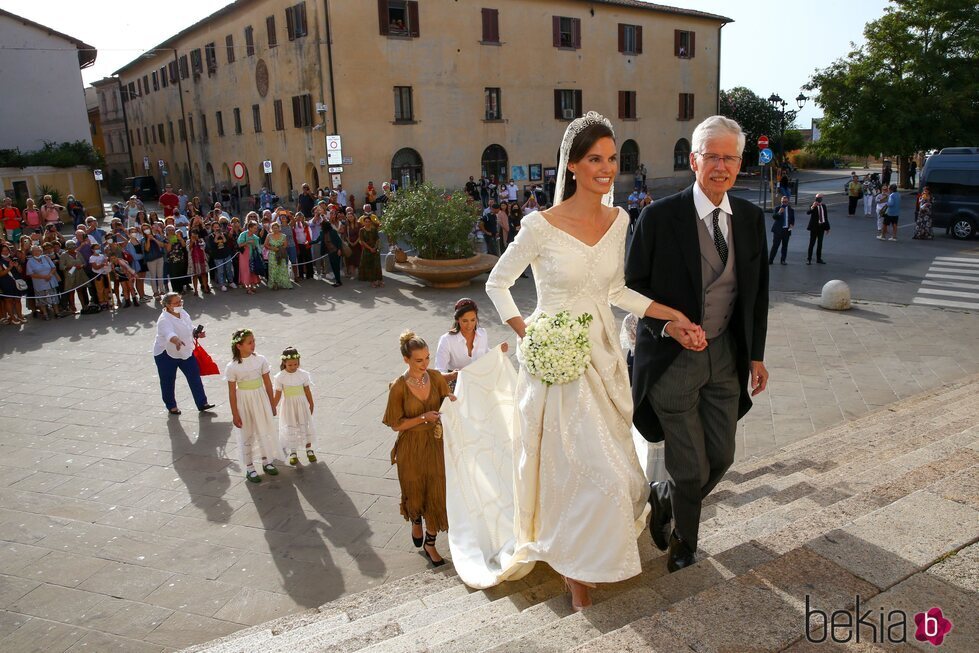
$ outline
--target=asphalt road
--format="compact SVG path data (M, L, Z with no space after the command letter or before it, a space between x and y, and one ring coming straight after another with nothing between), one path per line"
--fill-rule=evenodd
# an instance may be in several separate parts
M855 216L847 216L847 199L841 191L849 173L845 171L826 171L803 176L800 185L795 228L789 244L787 266L780 265L777 258L771 269L771 289L775 291L800 292L818 294L828 280L841 279L849 284L854 299L905 304L920 303L960 310L979 310L979 240L960 241L947 236L942 229L935 229L935 240L921 241L911 239L914 226L914 194L902 191L902 204L898 242L876 240L876 218L864 217L861 202ZM807 211L817 191L823 193L832 230L824 238L823 257L827 265L805 264L809 235L805 228L808 221ZM751 189L735 190L734 194L757 202L760 195L756 186ZM922 288L943 288L956 294L939 294L931 290L920 292Z

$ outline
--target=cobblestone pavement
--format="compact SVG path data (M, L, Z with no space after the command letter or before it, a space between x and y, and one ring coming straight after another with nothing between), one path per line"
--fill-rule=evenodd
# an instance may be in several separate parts
M229 333L244 325L257 330L258 351L273 360L286 345L297 346L315 383L318 464L303 464L259 485L246 484L237 463L225 385L217 376L204 381L216 413L201 417L194 409L185 383L178 379L178 399L185 412L179 419L165 416L150 351L158 311L148 306L0 331L0 447L6 470L0 478L0 651L156 651L176 649L425 569L426 561L413 547L398 511L398 482L388 459L394 435L380 423L389 382L402 370L396 336L410 326L434 344L450 322L453 301L471 294L484 309L484 321L495 343L505 336L479 283L462 291L432 290L395 275L379 292L353 281L336 290L316 280L292 291L262 292L254 298L235 292L185 302L192 319L207 326L206 346L221 366L229 360ZM820 310L811 296L776 294L770 320L768 359L773 381L738 429L738 457L742 459L780 447L834 424L978 371L976 314L929 307L863 303L843 314ZM514 292L522 309L531 310L533 282L521 280Z

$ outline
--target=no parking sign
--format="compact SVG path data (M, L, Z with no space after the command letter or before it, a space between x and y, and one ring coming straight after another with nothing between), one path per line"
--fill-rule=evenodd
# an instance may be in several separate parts
M342 144L341 135L329 135L327 138L327 159L328 165L335 166L343 165Z

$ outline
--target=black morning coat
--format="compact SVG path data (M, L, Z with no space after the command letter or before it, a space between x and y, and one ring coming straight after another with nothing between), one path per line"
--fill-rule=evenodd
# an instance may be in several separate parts
M680 311L695 324L701 323L703 286L697 212L691 186L679 193L654 202L641 212L626 259L625 280L628 287L654 300ZM734 336L737 368L741 387L738 412L739 420L752 406L749 390L750 361L764 361L769 303L768 293L769 277L766 228L762 210L749 201L728 195L733 215L731 221L734 237L735 270L738 284L737 301L728 328ZM661 335L666 321L643 317L638 326L633 372L634 424L647 441L656 442L664 440L663 430L649 399L650 390L682 350L682 346L670 337Z

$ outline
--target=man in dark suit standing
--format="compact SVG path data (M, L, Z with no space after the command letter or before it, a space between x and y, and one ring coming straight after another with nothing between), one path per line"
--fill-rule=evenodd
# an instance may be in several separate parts
M830 232L830 226L827 209L823 202L823 194L817 193L814 201L807 213L810 217L807 229L810 233L807 260L807 266L812 263L813 250L815 245L817 263L822 264L826 264L822 257L822 248L824 235Z
M643 318L637 331L633 380L634 424L649 442L665 441L665 464L671 480L652 484L650 530L655 545L668 553L667 568L672 572L695 563L702 503L734 461L737 420L750 409L752 396L764 391L769 376L764 361L768 310L768 268L764 255L768 250L763 212L748 200L727 196L739 172L745 137L737 122L721 116L712 116L694 129L689 163L697 178L694 184L683 191L653 203L641 213L627 257L625 273L626 285L650 298L674 307L702 326L707 338L706 345L693 334L678 329L674 323Z
M773 239L769 257L769 265L773 264L777 251L781 246L781 254L780 263L785 266L788 244L795 221L794 210L789 204L789 198L783 195L781 199L781 205L777 211L773 214L773 224L771 230L773 235Z

